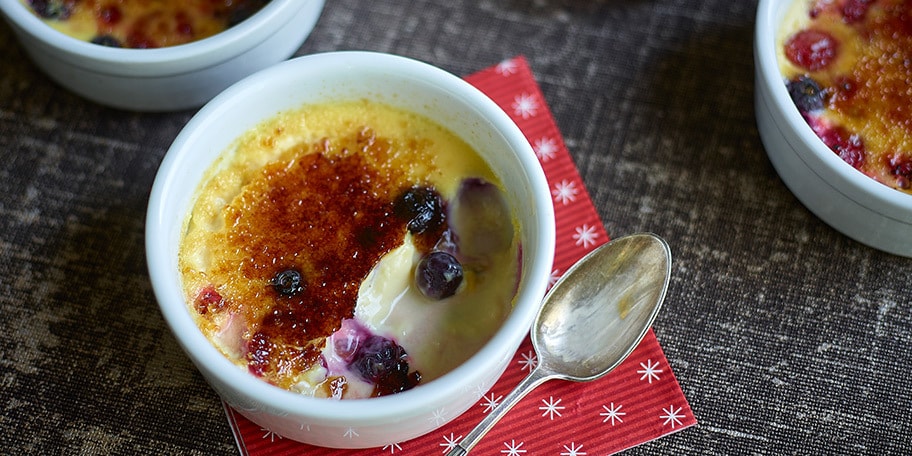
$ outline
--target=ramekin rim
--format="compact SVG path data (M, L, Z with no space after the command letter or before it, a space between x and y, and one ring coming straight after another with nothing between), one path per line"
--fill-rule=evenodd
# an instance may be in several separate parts
M471 100L473 107L484 110L486 116L514 147L522 151L519 157L529 172L527 177L533 181L534 197L539 220L539 261L529 263L534 269L527 276L540 283L527 283L517 295L513 312L493 337L481 350L451 372L434 381L396 396L332 402L329 408L326 400L306 397L272 386L242 371L218 352L198 329L187 311L184 299L177 288L160 284L170 274L167 255L160 253L167 240L160 227L163 218L161 198L168 182L156 177L150 197L146 229L146 245L149 271L155 293L166 319L183 347L198 366L241 388L268 408L289 413L306 413L324 420L343 422L351 421L354 411L362 421L376 421L393 417L398 419L418 414L427 404L459 393L461 388L453 379L490 369L498 365L504 356L513 356L508 347L516 347L527 334L547 285L547 278L550 274L555 242L554 217L546 180L527 140L516 124L488 97L465 81L441 69L410 58L381 53L358 51L336 51L295 58L259 72L237 83L205 105L187 125L188 130L182 131L174 143L179 148L196 127L216 110L222 109L247 87L291 65L339 57L370 59L381 59L404 69L439 79L438 84ZM169 148L160 168L167 171L175 159Z

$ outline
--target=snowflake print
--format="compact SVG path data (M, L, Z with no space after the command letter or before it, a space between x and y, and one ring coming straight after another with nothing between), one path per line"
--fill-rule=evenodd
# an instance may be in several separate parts
M555 153L557 152L557 143L553 139L546 137L542 137L535 142L533 146L534 152L541 162L546 162L555 157Z
M603 423L610 421L612 426L615 426L615 421L623 423L622 416L626 415L626 412L621 412L620 409L624 406L620 405L616 406L613 402L608 406L601 406L606 410L598 415L605 417Z
M552 196L554 197L554 201L566 205L570 202L575 201L579 191L573 181L562 180L561 182L556 184L552 190Z
M483 413L487 413L489 412L498 406L503 396L499 396L495 398L494 393L492 393L489 395L484 397L485 401L480 404L485 409Z
M512 439L510 443L504 442L503 443L506 449L499 451L503 454L505 454L508 456L519 456L519 455L527 452L527 450L521 448L524 444L524 442L517 443Z
M552 396L547 400L541 400L545 405L539 407L539 410L543 410L542 416L549 416L550 421L554 419L554 415L561 416L560 410L566 409L565 407L559 405L562 399L557 399L556 402Z
M512 106L515 115L520 117L523 119L527 119L534 116L538 113L539 105L537 101L533 95L526 93L522 93L514 98Z
M442 453L446 454L452 450L457 446L459 441L463 438L462 434L455 438L455 433L450 433L450 436L444 436L444 443L440 443L439 446L444 448L443 449Z
M553 286L559 279L561 275L561 273L559 269L554 269L549 276L548 281L548 286L549 288Z
M499 74L506 76L516 73L518 66L514 60L504 60L495 66L495 71Z
M384 451L388 449L390 450L390 454L394 454L397 450L401 451L402 447L398 444L390 444L392 445L387 445L382 448L381 451Z
M352 439L359 436L360 435L356 432L354 428L350 427L349 427L343 435L343 437L348 437L346 438Z
M657 363L653 364L651 359L648 359L646 363L640 363L640 365L643 369L637 371L637 373L642 374L640 380L647 379L649 384L651 384L653 380L659 380L659 376L658 374L664 371L661 369L657 369L660 363L656 362Z
M478 384L474 386L473 391L476 397L481 398L487 390L483 384Z
M433 413L429 420L434 422L438 426L446 422L447 420L444 408L437 408Z
M270 430L264 428L260 428L264 433L262 437L264 440L268 438L270 442L274 442L276 439L280 439L284 438L280 435Z
M578 448L575 443L571 441L570 446L564 445L564 452L560 453L561 456L582 456L588 454L581 451L583 446L581 444Z
M676 425L678 426L682 425L681 418L685 415L680 414L682 407L675 409L674 405L670 405L668 409L663 409L664 415L660 415L660 417L665 419L663 425L669 425L669 423L673 429Z
M522 359L517 362L522 366L520 371L527 370L531 371L537 365L537 357L534 351L531 350L521 355Z
M575 240L575 244L582 247L587 248L594 245L598 234L595 227L591 227L587 224L584 224L580 227L575 228L576 233L571 237Z

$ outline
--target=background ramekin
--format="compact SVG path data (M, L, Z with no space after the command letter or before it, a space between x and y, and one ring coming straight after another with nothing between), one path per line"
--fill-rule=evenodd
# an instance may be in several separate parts
M153 49L128 49L100 46L72 38L46 25L18 0L0 0L0 10L30 58L51 78L64 87L81 96L98 103L116 108L139 111L169 111L199 107L230 85L246 76L292 56L312 30L323 9L324 0L273 0L248 19L214 36L182 45Z
M754 44L755 72L755 108L759 133L771 162L785 184L808 209L829 225L851 238L869 246L900 256L912 257L912 196L878 183L844 162L817 137L799 113L787 92L785 80L778 67L776 51L776 35L786 11L793 0L761 0L758 6Z
M467 410L496 382L529 330L547 286L554 254L555 222L547 180L527 140L512 120L490 99L463 80L440 69L408 58L365 52L335 52L291 59L243 80L213 99L194 116L174 141L162 163L152 188L146 222L146 249L151 282L163 315L180 344L215 390L238 411L256 423L287 438L321 446L345 448L372 447L403 441L430 432ZM268 385L234 365L219 353L197 328L188 311L178 274L177 257L181 226L202 173L239 134L279 112L317 101L371 99L422 114L445 126L479 151L502 181L521 228L522 274L514 309L496 335L479 352L449 374L398 395L368 399L335 401L305 397Z

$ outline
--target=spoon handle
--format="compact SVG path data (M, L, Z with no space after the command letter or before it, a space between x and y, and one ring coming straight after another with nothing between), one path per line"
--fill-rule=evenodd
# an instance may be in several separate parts
M468 453L499 420L517 403L529 392L542 383L554 377L543 372L539 365L527 376L506 396L502 399L501 403L489 412L486 417L451 450L447 454L447 456L463 456Z

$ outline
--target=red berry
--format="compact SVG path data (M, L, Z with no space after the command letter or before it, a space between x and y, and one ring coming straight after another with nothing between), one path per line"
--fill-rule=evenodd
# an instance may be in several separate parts
M182 12L178 12L175 17L176 23L176 30L178 34L185 36L193 36L193 28L190 19L186 13Z
M844 161L858 170L864 165L866 153L863 142L857 134L850 134L842 127L837 126L817 131L818 135L824 143L840 157Z
M113 25L118 23L122 18L122 13L120 9L116 6L107 6L102 8L99 12L99 20L104 24L109 25Z
M842 10L844 21L849 24L860 22L864 17L872 2L872 0L847 0Z
M224 307L224 301L222 297L211 285L200 290L194 302L194 307L200 315L208 313L210 311L216 311Z
M888 166L892 175L897 179L896 184L899 188L906 189L912 188L912 158L902 156L898 154L894 154L887 157Z
M838 55L839 43L832 35L823 31L808 29L799 32L789 38L785 44L785 52L788 59L796 65L810 71L817 71L825 68L833 62Z

